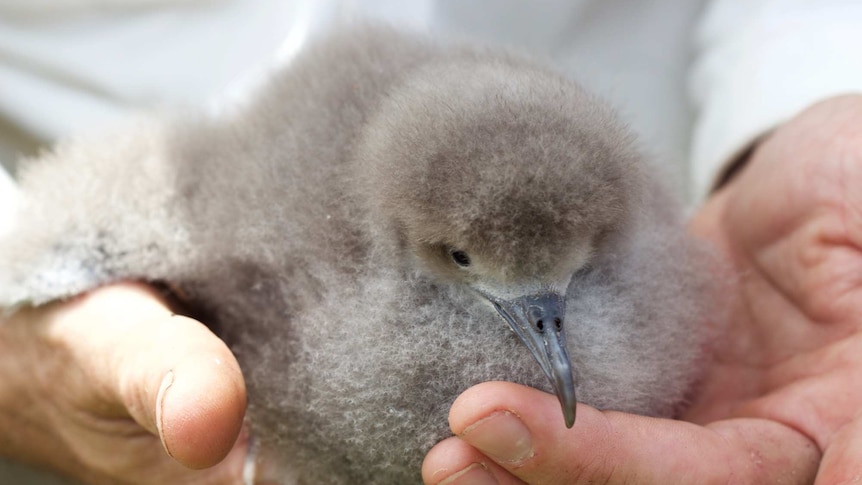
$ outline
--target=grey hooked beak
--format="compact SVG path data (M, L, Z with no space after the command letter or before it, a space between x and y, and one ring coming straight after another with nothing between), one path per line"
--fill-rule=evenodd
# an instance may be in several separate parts
M565 300L563 296L551 292L521 297L509 301L489 298L496 309L508 323L512 329L537 360L545 374L549 378L561 404L567 429L574 425L576 408L575 381L570 360L567 352L564 326Z

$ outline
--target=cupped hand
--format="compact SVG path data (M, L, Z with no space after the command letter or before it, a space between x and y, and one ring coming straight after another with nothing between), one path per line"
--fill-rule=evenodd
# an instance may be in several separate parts
M730 313L728 329L697 397L681 422L579 407L577 424L569 431L561 425L556 397L508 383L486 383L467 390L450 408L450 425L455 436L431 449L422 467L425 483L518 483L541 484L607 483L815 483L819 485L862 482L862 256L862 96L842 96L818 103L775 131L759 145L744 168L707 201L691 222L692 232L711 241L728 261L737 279L723 297Z
M126 483L131 484L240 484L248 446L247 434L241 431L246 402L245 385L237 362L224 343L198 321L172 314L153 290L138 285L124 284L97 290L70 301L20 311L0 323L0 454L54 470L90 484Z

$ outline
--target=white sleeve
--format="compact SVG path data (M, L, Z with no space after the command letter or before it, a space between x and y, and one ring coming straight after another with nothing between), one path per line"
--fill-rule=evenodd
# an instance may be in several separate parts
M692 172L695 194L700 201L707 196L727 166L759 137L815 102L837 94L862 91L862 3L857 0L714 0L706 11L697 32L697 53L690 80L690 92L697 115L692 142Z

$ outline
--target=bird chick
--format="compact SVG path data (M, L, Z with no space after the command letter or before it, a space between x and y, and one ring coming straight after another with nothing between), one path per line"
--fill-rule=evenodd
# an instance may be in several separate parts
M24 197L18 230L0 244L0 306L44 303L123 279L166 283L232 347L243 369L249 389L249 418L259 441L282 458L283 483L418 483L422 455L447 434L446 415L453 398L473 384L490 380L510 380L557 393L567 427L574 423L576 399L600 408L671 417L682 405L701 368L706 330L704 255L684 234L678 204L635 148L632 136L606 105L569 80L536 63L505 52L437 44L380 27L362 27L331 36L306 51L268 83L248 106L218 119L189 115L150 119L116 135L70 141L32 162L21 179Z

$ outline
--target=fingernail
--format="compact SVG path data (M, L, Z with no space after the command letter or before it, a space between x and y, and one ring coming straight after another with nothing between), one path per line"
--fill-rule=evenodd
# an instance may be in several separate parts
M450 476L436 485L498 485L497 481L487 470L482 464L474 463L466 468Z
M169 371L163 378L157 395L156 416L156 425L159 436L165 448L166 453L170 456L173 457L173 456L165 438L163 430L163 419L162 419L164 403L165 403L166 393L173 383L174 379L173 371Z
M523 461L533 456L532 443L529 431L519 418L514 413L507 411L496 412L466 428L459 437L498 462L515 463Z

